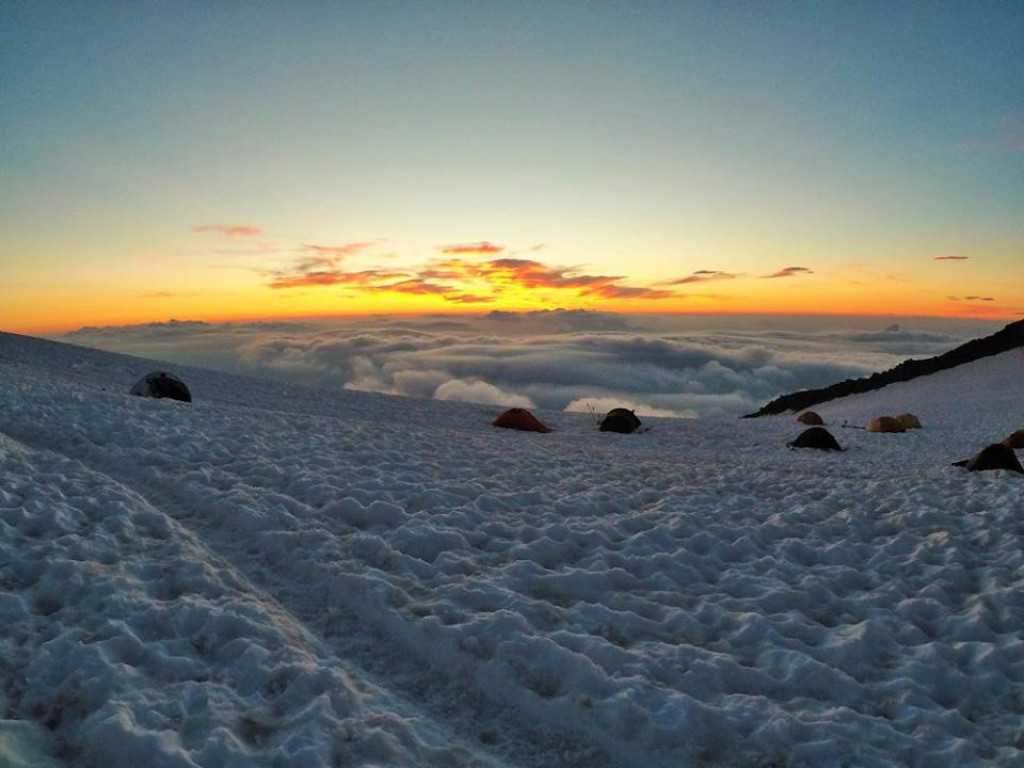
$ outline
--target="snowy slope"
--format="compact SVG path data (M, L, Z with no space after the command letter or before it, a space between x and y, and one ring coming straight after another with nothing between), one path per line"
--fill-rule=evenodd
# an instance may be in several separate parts
M1024 478L1003 472L971 474L948 465L1024 425L1024 359L1016 351L819 408L826 419L860 424L880 413L916 412L926 429L894 436L837 428L843 454L788 450L784 444L801 430L791 416L752 420L647 420L655 429L641 436L598 433L586 415L539 413L557 432L543 436L492 430L493 407L294 387L175 366L196 399L192 405L127 396L134 379L159 365L133 358L0 334L0 656L3 660L0 741L9 763L96 766L504 765L513 766L1024 766Z

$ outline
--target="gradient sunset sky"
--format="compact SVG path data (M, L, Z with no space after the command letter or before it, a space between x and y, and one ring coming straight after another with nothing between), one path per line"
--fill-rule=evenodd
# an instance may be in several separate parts
M796 312L956 316L1013 320L1024 316L1024 10L1023 2L382 2L4 2L0 11L0 330L43 334L82 326L180 319L218 320L370 313L472 312L562 307L655 312Z

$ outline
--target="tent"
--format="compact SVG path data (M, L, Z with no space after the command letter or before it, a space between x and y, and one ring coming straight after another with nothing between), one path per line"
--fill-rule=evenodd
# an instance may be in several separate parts
M797 421L802 424L819 426L824 424L824 421L818 413L809 410L801 413L796 417Z
M881 433L901 433L907 430L896 418L889 416L881 416L871 420L867 430L868 432Z
M840 446L832 434L824 428L819 426L815 426L805 430L793 441L787 444L791 447L798 448L812 448L822 450L833 450L838 451L842 450Z
M894 417L897 422L906 430L913 429L918 429L922 428L921 422L916 415L909 413L903 413Z
M185 384L178 378L172 374L162 371L155 371L144 376L130 389L130 394L139 396L171 399L186 402L192 402L191 393Z
M523 431L547 433L552 431L527 410L523 408L514 407L503 412L492 422L492 426Z
M1012 449L1017 450L1024 449L1024 430L1017 430L1005 438L1002 442L1002 444Z
M632 433L636 431L640 428L641 424L640 420L633 411L623 408L614 408L606 414L600 423L599 428L601 432L614 432L626 434Z
M1024 469L1012 449L1003 444L997 443L988 446L971 459L955 462L953 466L962 466L971 471L980 471L1000 469L1010 470L1017 473L1024 474Z

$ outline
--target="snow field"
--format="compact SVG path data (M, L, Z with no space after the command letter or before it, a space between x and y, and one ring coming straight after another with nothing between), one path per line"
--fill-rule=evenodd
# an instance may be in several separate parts
M0 546L0 615L8 704L17 699L19 712L39 724L26 766L49 758L77 764L110 766L281 765L333 765L337 760L455 766L475 762L392 710L395 706L350 678L343 665L232 569L205 550L180 526L120 485L70 459L34 452L6 438L0 442L0 522L4 531Z
M239 380L196 370L183 375L197 399L193 406L121 395L129 358L88 353L75 370L53 354L41 361L29 350L0 368L8 389L0 408L2 466L4 658L18 659L8 670L8 709L48 731L40 746L86 766L156 754L167 765L467 764L489 760L522 765L944 766L1024 764L1024 480L1003 472L973 474L948 466L1020 426L1022 361L1010 354L815 409L831 422L912 410L926 428L898 436L829 427L848 451L830 454L783 447L803 428L790 417L740 421L647 420L655 429L644 435L599 434L585 415L538 414L558 432L542 436L492 430L493 408L261 385L228 391ZM392 693L359 683L361 663ZM549 751L526 751L519 742L528 734ZM967 391L977 396L966 405L949 396Z

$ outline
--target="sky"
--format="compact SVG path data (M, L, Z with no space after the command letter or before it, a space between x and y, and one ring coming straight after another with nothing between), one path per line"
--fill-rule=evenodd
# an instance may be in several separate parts
M575 310L621 313L797 313L1014 319L1024 316L1024 9L1020 2L845 3L315 2L138 2L11 2L0 4L0 330L46 335L91 326L188 320L210 322L341 316Z

